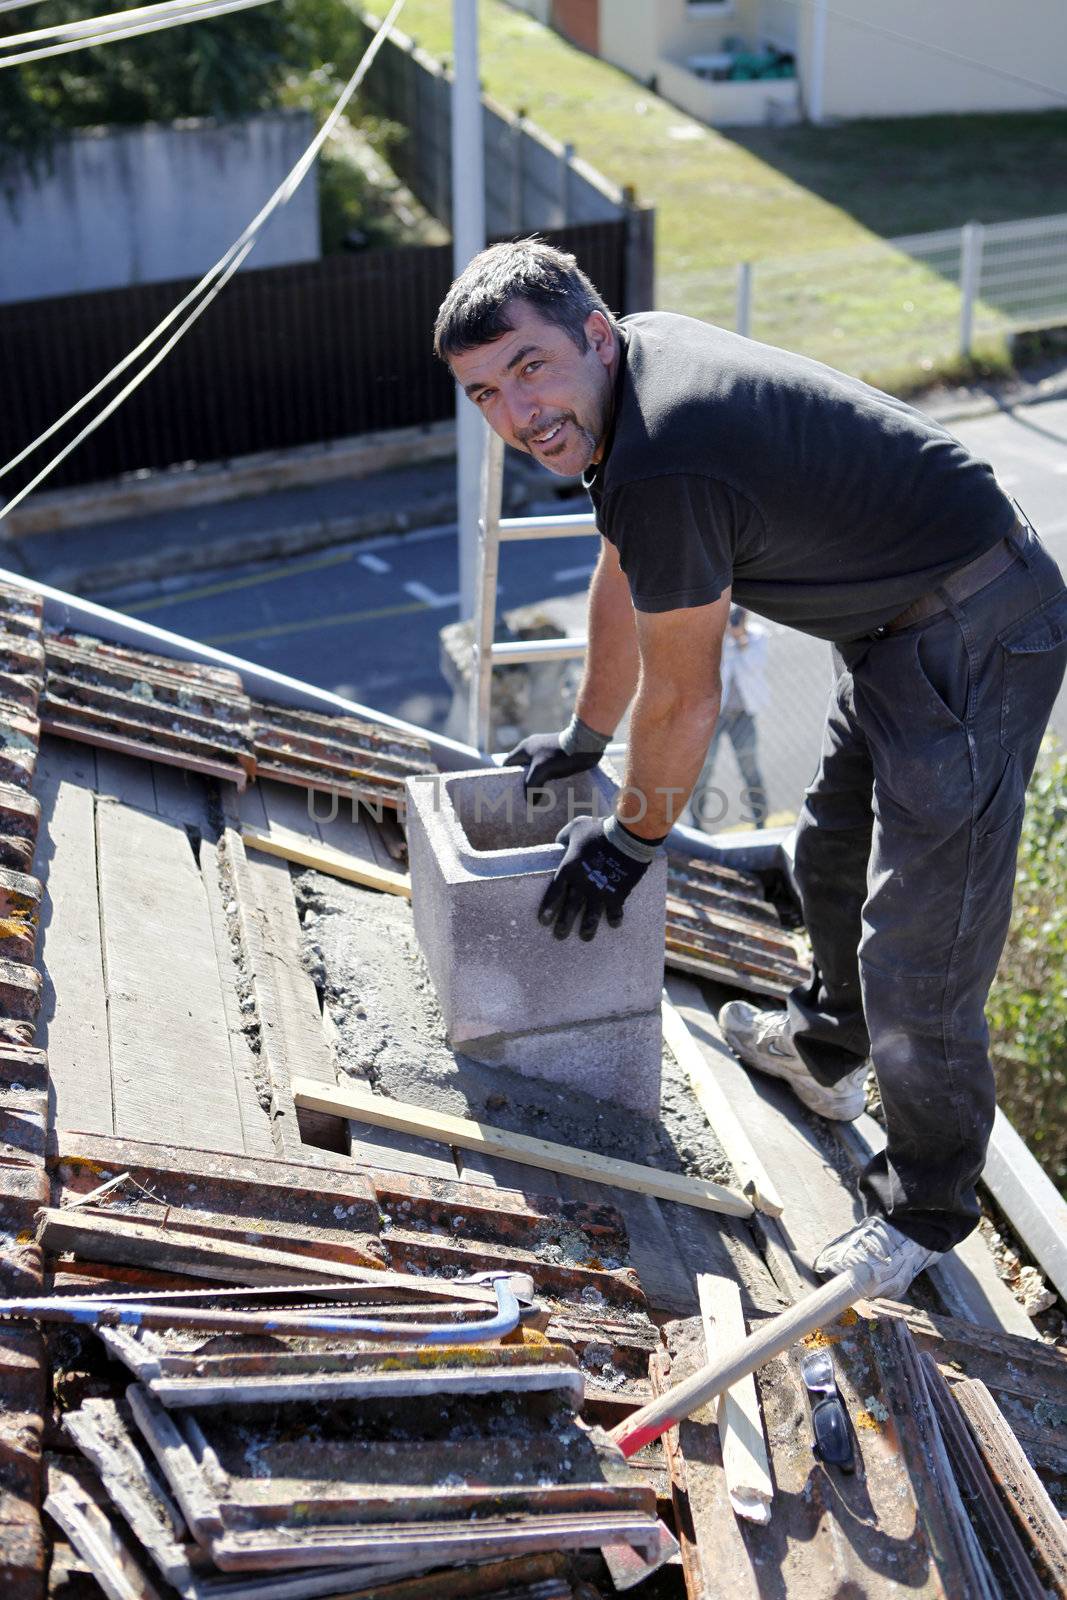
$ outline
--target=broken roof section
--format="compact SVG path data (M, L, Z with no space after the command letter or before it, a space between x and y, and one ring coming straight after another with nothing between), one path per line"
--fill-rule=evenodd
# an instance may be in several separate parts
M875 1122L830 1139L776 1084L754 1084L721 1049L704 991L688 978L670 984L697 1051L688 1075L713 1077L779 1188L782 1216L725 1217L294 1108L293 1076L420 1096L418 1072L441 1047L402 896L305 874L245 845L244 827L291 836L396 876L401 841L366 812L317 818L308 793L338 768L378 798L397 792L403 762L461 769L470 752L59 595L36 599L12 583L1 633L11 644L0 689L0 749L10 753L0 805L7 935L0 987L0 1270L5 1294L183 1290L225 1304L219 1285L249 1284L261 1298L278 1282L372 1284L380 1310L384 1272L405 1278L407 1303L425 1317L434 1287L493 1270L529 1276L544 1327L465 1365L483 1376L477 1394L457 1395L455 1373L418 1385L452 1419L444 1433L413 1432L399 1396L329 1401L359 1411L315 1414L319 1438L347 1441L307 1457L308 1398L252 1435L227 1385L268 1379L274 1407L289 1381L315 1386L349 1345L240 1334L156 1334L104 1348L75 1341L55 1364L29 1327L0 1326L5 1475L0 1483L0 1544L12 1593L42 1594L46 1567L70 1571L107 1536L119 1567L159 1586L187 1567L202 1586L205 1551L249 1583L283 1551L291 1594L347 1591L426 1534L425 1567L459 1561L432 1581L441 1594L572 1595L590 1581L606 1590L670 1553L671 1533L654 1549L649 1506L681 1536L681 1582L696 1596L727 1558L741 1594L896 1593L905 1522L911 1586L945 1597L1001 1576L946 1471L934 1399L917 1407L915 1341L951 1381L985 1383L994 1400L968 1393L973 1434L994 1469L1016 1438L1032 1464L1000 1475L1008 1517L1032 1530L1024 1558L1050 1588L1063 1568L1033 1469L1054 1489L1067 1477L1067 1451L1050 1420L1067 1401L1066 1358L1004 1328L1033 1332L997 1281L982 1243L926 1288L924 1307L882 1307L830 1331L864 1469L848 1482L813 1462L794 1351L758 1377L777 1495L767 1529L735 1522L725 1490L715 1428L699 1417L621 1472L588 1476L599 1449L586 1428L611 1427L701 1356L695 1274L711 1270L738 1283L749 1328L807 1289L812 1249L838 1214L851 1218L848 1166L879 1133ZM697 975L773 991L792 949L757 879L685 856L671 878ZM208 1503L179 1514L165 1568L101 1474L99 1438L125 1436L173 1503L179 1491L152 1451L169 1425L194 1459ZM512 1077L467 1077L441 1056L455 1110L508 1127L559 1120L571 1142L597 1147L596 1107ZM670 1071L659 1164L723 1161L678 1063ZM570 1517L532 1531L504 1564L474 1463L518 1518ZM44 1483L39 1442L53 1403L74 1419ZM555 1388L509 1393L508 1375L530 1350ZM406 1040L386 1026L406 967L416 996ZM450 1516L462 1500L467 1542L448 1547ZM371 1498L380 1509L369 1525L338 1509ZM131 1375L148 1395L138 1417L122 1396ZM361 1370L408 1370L383 1348ZM416 1594L392 1559L392 1594ZM318 1508L297 1528L291 1508L309 1497ZM361 1452L349 1426L356 1414L371 1431ZM542 1427L567 1393L569 1422ZM537 1483L521 1473L536 1434ZM39 1509L47 1487L53 1515L43 1532ZM282 749L258 733L270 717ZM248 1449L267 1472L244 1471Z

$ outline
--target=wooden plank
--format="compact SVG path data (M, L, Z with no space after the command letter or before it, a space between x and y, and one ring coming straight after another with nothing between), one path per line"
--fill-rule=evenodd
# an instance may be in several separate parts
M101 798L96 806L101 915L114 1090L115 1130L121 1136L190 1144L225 1151L243 1151L244 1139L212 933L203 883L184 830L155 817Z
M300 835L274 827L268 834L246 827L242 829L243 839L247 847L360 885L410 898L410 877L394 870L388 870L350 855L344 855L323 845L315 846Z
M364 822L348 827L339 819L319 825L308 813L306 791L266 779L255 786L263 817L263 832L270 834L277 830L306 839L309 849L318 850L324 831L343 829L357 848L354 853L374 871L378 870ZM395 1170L456 1179L456 1166L450 1154L442 1155L440 1147L428 1141L384 1130L373 1130L348 1122L348 1154L357 1161ZM298 920L286 908L280 890L270 895L271 915L280 918L275 931L282 930L289 952L286 961L299 960L301 936ZM261 894L267 892L267 886L289 880L289 900L293 899L288 869L276 863L260 863L253 854L248 866ZM325 1082L335 1082L333 1038L334 1025L327 1010L319 1014L319 1027L328 1046L330 1065L327 1077L317 1044L311 1058L317 1065L314 1073ZM325 1139L330 1119L319 1119L315 1113L305 1113L300 1120L305 1134ZM287 1001L309 1016L307 998L290 993ZM292 988L281 974L278 985L284 991Z
M155 807L157 814L172 822L194 826L205 836L210 832L207 801L208 788L206 779L200 775L169 764L154 762L151 766L155 797Z
M982 1179L1029 1252L1054 1284L1062 1298L1067 1302L1067 1203L1002 1111L997 1109Z
M1037 1332L1020 1304L998 1275L994 1258L977 1230L927 1270L947 1311L952 1315L986 1327L999 1328L1023 1338L1037 1339ZM886 1140L885 1128L866 1114L850 1124L836 1123L830 1125L839 1142L848 1153L858 1169L862 1169L873 1154L884 1148Z
M154 1584L126 1542L118 1522L107 1509L95 1503L86 1468L76 1460L50 1466L48 1476L48 1495L43 1507L63 1531L96 1578L108 1600L160 1600L162 1591Z
M389 1556L424 1564L427 1568L507 1555L586 1549L617 1541L628 1542L652 1553L661 1550L661 1525L652 1513L597 1511L547 1513L527 1520L490 1516L453 1524L445 1521L418 1525L407 1522L273 1529L234 1531L212 1541L212 1557L221 1569L257 1571L319 1563L341 1563L349 1557L372 1559Z
M318 822L309 809L309 791L263 778L255 784L261 796L267 821L267 831L272 833L276 830L306 839L312 846L322 842L322 836Z
M819 1283L811 1265L822 1246L854 1225L862 1214L859 1202L851 1195L833 1165L834 1139L828 1123L804 1111L786 1084L754 1072L750 1074L723 1041L717 1019L702 992L680 987L681 981L669 977L666 988L701 1051L708 1077L713 1080L747 1133L753 1151L765 1171L773 1175L774 1190L784 1209L780 1218L759 1214L758 1227L773 1243L775 1273L784 1292L794 1299Z
M987 1561L1005 1600L1046 1600L1047 1591L1037 1578L1025 1548L996 1492L959 1406L953 1399L946 1381L932 1356L922 1353L920 1363L928 1396L936 1417L958 1487Z
M156 812L156 801L151 762L105 748L98 748L96 753L97 793L109 796L125 805L152 812Z
M380 1270L380 1260L352 1247L347 1253L352 1260L317 1258L313 1255L197 1233L172 1222L168 1228L121 1216L46 1207L39 1214L39 1240L50 1254L72 1253L82 1260L147 1267L228 1284L282 1286L301 1283L367 1282L367 1268Z
M239 976L226 909L227 897L220 878L221 864L218 848L206 839L201 846L201 870L215 955L242 1131L242 1147L246 1153L272 1157L276 1152L270 1113L270 1083L259 1053L253 1047L249 1029L254 1026L254 1013L243 1009L237 986Z
M686 1593L690 1600L717 1600L727 1592L716 1580L729 1573L729 1600L762 1600L756 1571L729 1502L717 1428L708 1425L708 1418L686 1419L662 1436L671 1482L675 1524L677 1528ZM673 1362L665 1350L654 1354L649 1364L654 1395L661 1399L670 1389L672 1379L686 1375L688 1350L683 1346L680 1358L676 1348Z
M272 1130L276 1148L283 1154L300 1154L304 1148L291 1091L291 1075L294 1065L323 1084L333 1084L335 1073L332 1056L324 1034L315 986L300 962L300 932L289 869L280 862L247 859L239 833L227 828L225 835L226 864L237 903L242 943L260 1029L260 1052L266 1069L272 1108Z
M985 1385L969 1378L955 1385L953 1393L967 1420L981 1456L1025 1544L1032 1550L1040 1578L1059 1597L1067 1596L1067 1530L1049 1496Z
M228 785L224 797L224 811L228 819L261 831L270 829L262 791L262 784L258 781L248 785L243 791L235 791Z
M736 1515L759 1525L770 1521L773 1492L761 1411L753 1377L750 1373L718 1398L717 1415L719 1435L730 1503ZM707 1362L712 1362L747 1336L739 1289L731 1279L702 1274L696 1279Z
M146 1441L194 1537L202 1544L222 1532L222 1521L217 1508L217 1501L197 1460L185 1439L162 1405L141 1384L131 1384L126 1391L126 1398L138 1428Z
M781 1216L784 1206L776 1187L756 1153L745 1129L714 1075L705 1062L702 1047L674 1002L703 1007L703 997L695 985L683 980L672 980L671 988L664 990L662 1009L664 1038L689 1081L694 1094L736 1174L740 1187L758 1210L772 1216Z
M253 904L246 909L259 934L254 943L259 966L254 968L253 979L261 977L273 1003L260 1013L266 1044L286 1071L299 1062L303 1075L331 1085L335 1080L334 1062L322 1025L322 1015L316 988L301 960L301 933L289 868L275 860L247 861L247 874L239 888L254 895Z
M748 1216L753 1208L743 1196L720 1185L601 1156L548 1141L514 1134L457 1116L388 1099L348 1085L325 1091L311 1079L297 1078L293 1086L296 1104L341 1116L354 1116L375 1125L435 1136L462 1149L482 1150L528 1165L580 1177L732 1215Z
M547 1195L566 1193L569 1198L586 1199L587 1195L564 1188L565 1184L575 1180L561 1180L557 1174L543 1169L534 1172L518 1163L504 1158L490 1156L480 1151L458 1150L454 1152L457 1174L463 1180L495 1188L529 1191Z
M694 1277L684 1261L672 1236L659 1201L651 1196L628 1191L620 1191L611 1198L625 1221L629 1246L628 1263L636 1273L651 1309L675 1315L686 1315L693 1308L695 1293ZM558 1175L559 1194L566 1199L603 1203L603 1186L574 1176ZM539 1185L543 1174L537 1173L534 1180Z
M51 1085L55 1098L53 1126L110 1134L114 1127L113 1089L101 943L94 800L95 763L92 752L48 737L42 739L35 786L42 808L35 866L44 883L38 953L44 980L37 1038L48 1052Z
M185 1528L179 1512L166 1490L149 1471L127 1421L125 1408L113 1400L92 1397L84 1399L80 1408L65 1414L63 1427L98 1472L105 1490L165 1579L180 1589L192 1582L192 1573L179 1539Z

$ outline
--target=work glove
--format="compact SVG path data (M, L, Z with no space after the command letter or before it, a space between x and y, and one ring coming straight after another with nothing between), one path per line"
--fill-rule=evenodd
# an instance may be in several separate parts
M566 939L580 916L579 936L584 942L593 940L603 914L612 928L622 923L624 902L646 871L663 839L645 840L633 834L613 816L605 820L588 817L577 818L563 826L556 839L567 848L563 859L542 899L538 914L541 924L552 927L555 938Z
M574 715L568 727L559 733L534 734L521 741L504 757L504 765L525 767L524 792L541 789L550 781L571 776L591 769L598 764L609 742L609 737L595 732ZM545 796L540 803L547 806L551 802Z

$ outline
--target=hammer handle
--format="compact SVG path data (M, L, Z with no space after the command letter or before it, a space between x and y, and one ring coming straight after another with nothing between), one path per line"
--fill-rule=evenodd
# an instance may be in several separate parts
M712 1400L803 1337L841 1314L868 1291L872 1277L869 1267L848 1269L770 1320L716 1360L704 1366L662 1396L644 1406L611 1431L610 1436L628 1458L704 1404Z

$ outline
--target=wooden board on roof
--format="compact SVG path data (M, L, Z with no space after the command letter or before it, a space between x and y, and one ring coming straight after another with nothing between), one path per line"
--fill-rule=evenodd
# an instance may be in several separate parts
M243 1151L244 1139L210 919L201 874L184 828L102 798L97 805L101 921L115 1102L115 1131L124 1136L164 1140L229 1151Z
M37 1040L48 1050L55 1126L109 1134L114 1128L111 1064L98 900L97 851L94 811L95 759L92 749L46 736L42 739L35 789L43 807L34 868L44 885L37 957L44 979Z

